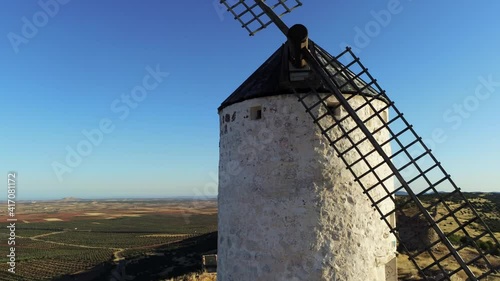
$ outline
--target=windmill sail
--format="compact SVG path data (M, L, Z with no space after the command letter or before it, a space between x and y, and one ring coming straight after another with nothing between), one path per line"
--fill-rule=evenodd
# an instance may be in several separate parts
M272 17L280 17L289 13L296 8L302 5L301 1L296 0L292 1L286 0L280 0L268 1L264 7L269 7L269 9L263 10L261 1L245 1L241 0L229 1L223 0L219 2L224 5L227 9L242 26L244 28L248 31L250 36L254 35L258 32L264 29L272 23L273 23ZM270 10L273 14L269 14Z
M303 94L296 92L299 100L361 187L373 206L387 225L390 232L395 234L399 241L400 247L410 253L409 257L424 279L441 275L441 280L448 280L458 272L473 280L481 280L495 272L489 251L479 246L481 241L491 241L498 246L498 241L481 216L456 185L410 124L351 50L348 48L337 57L328 56L327 52L311 52L308 62L318 67L317 71L332 89L330 93L319 93L312 86L309 93ZM411 233L404 233L405 237L401 237L401 227L395 225L391 219L395 215L406 217L410 221L424 221L424 226L432 235L428 240ZM390 138L381 144L373 136L384 131L390 134ZM348 100L356 95L364 97L365 102L354 107ZM381 125L377 130L370 132L364 123L378 121ZM386 108L374 108L373 101L378 99L384 100L387 104ZM392 200L396 207L388 211L381 207L386 200ZM373 113L362 121L356 113L367 110ZM376 185L366 185L364 179L369 177L376 177L378 182ZM396 178L396 189L390 189L386 184L392 177ZM467 242L459 244L452 243L450 238L459 236ZM350 97L345 97L340 90L347 87L356 91L350 93ZM408 193L404 200L395 200L398 192ZM394 152L389 156L383 147L391 144ZM381 176L378 171L388 167L392 172ZM469 268L473 266L483 268L482 273L475 273ZM420 246L418 250L409 245L415 238ZM332 97L339 102L336 106L326 103ZM393 113L392 117L382 115L388 108ZM341 108L346 113L339 116L333 112ZM466 221L459 213L468 213ZM341 59L348 59L345 64L340 63ZM359 147L371 147L362 151ZM380 157L373 158L374 153Z
M373 77L349 48L337 56L332 56L309 40L309 46L302 48L300 59L304 59L311 75L299 76L299 81L289 81L288 88L296 95L337 155L343 162L363 191L373 208L387 225L388 233L392 233L399 240L400 250L406 252L424 280L450 280L457 275L472 280L485 280L497 270L493 262L492 250L500 248L498 240L485 222L483 217L457 186L446 171L401 112ZM288 28L273 11L280 8L284 9L284 14L301 5L299 1L290 9L283 0L268 6L262 1L237 1L232 5L223 0L222 2L252 35L273 22L288 36ZM361 103L350 103L351 98L361 96L365 100ZM375 130L371 130L366 126L368 122L379 124ZM374 106L375 101L384 101L385 107ZM395 223L396 217L410 226ZM396 198L398 192L404 192L407 196ZM494 247L484 247L485 240ZM310 89L305 94L303 88ZM380 134L388 136L381 138ZM254 28L248 26L256 24Z

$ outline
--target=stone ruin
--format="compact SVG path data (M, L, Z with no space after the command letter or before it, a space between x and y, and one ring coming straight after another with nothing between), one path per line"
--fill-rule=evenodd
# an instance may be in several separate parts
M416 206L415 206L404 209L404 212L397 212L397 225L399 232L399 236L401 240L405 245L407 250L410 251L422 250L428 248L431 244L439 239L437 234L425 219ZM437 207L435 207L430 213L434 220L438 219ZM397 249L401 251L405 249ZM418 214L421 215L414 216Z

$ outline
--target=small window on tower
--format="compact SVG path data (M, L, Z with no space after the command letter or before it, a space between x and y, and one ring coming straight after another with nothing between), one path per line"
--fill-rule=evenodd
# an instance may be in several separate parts
M395 213L392 213L389 218L389 223L393 229L394 228L396 227L396 217Z
M260 106L250 107L250 119L253 120L257 120L262 119L262 107Z
M337 120L340 119L341 115L341 107L339 103L333 103L335 104L331 104L327 105L327 108L330 114L332 114Z
M386 110L382 112L382 115L383 121L387 123L388 121L388 111Z

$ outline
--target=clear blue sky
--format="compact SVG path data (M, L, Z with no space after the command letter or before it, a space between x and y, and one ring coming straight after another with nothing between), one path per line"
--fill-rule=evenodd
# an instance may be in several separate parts
M213 1L165 1L155 0L133 1L61 0L57 7L47 4L46 13L37 1L9 1L0 2L0 92L3 102L0 114L0 171L16 170L19 174L18 192L20 200L33 198L139 196L143 197L189 195L198 195L205 190L213 193L218 166L218 122L217 107L238 86L285 40L273 26L251 38L229 14L216 9ZM338 1L304 1L304 6L284 18L287 24L302 23L309 27L311 38L332 54L338 54L345 43L357 47L358 55L424 138L430 138L436 127L445 130L446 141L435 146L435 154L462 188L469 191L500 191L499 107L500 103L500 16L500 2L495 0L475 1L367 1ZM81 131L98 129L102 120L112 128L82 161L62 174L61 182L54 171L53 162L64 164L68 146L74 149L85 138ZM149 74L148 67L169 73L146 82L150 89L141 101L131 106L120 99L123 94L129 94ZM493 88L482 87L482 99L474 98L476 88L481 85L479 77L496 81ZM466 102L468 109L460 115L454 105ZM383 9L391 14L390 20L376 16ZM42 4L56 1L41 0Z

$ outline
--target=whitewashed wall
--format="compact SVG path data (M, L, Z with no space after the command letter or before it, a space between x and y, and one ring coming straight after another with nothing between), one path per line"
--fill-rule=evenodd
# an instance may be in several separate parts
M219 216L218 281L297 280L336 280L385 281L386 264L394 258L396 249L395 238L388 233L388 228L371 207L369 201L342 162L335 154L294 95L282 95L249 100L224 108L220 113ZM250 109L255 106L262 106L262 120L250 120ZM388 138L386 131L382 131L375 136L380 142ZM373 130L382 124L375 120L366 123ZM351 102L354 107L361 103L363 97L357 97ZM374 154L370 158L370 163L377 163L381 159ZM377 171L381 178L388 173L386 167ZM386 104L377 100L373 103L378 109ZM360 112L361 116L372 113L367 107ZM354 168L362 172L367 166L360 164ZM383 209L388 210L393 207L389 199ZM385 146L386 153L390 153L390 146ZM393 189L392 180L386 184ZM356 138L360 139L362 134L358 131ZM363 144L365 150L371 149L368 145ZM376 182L373 177L365 180ZM379 190L375 190L374 197Z

